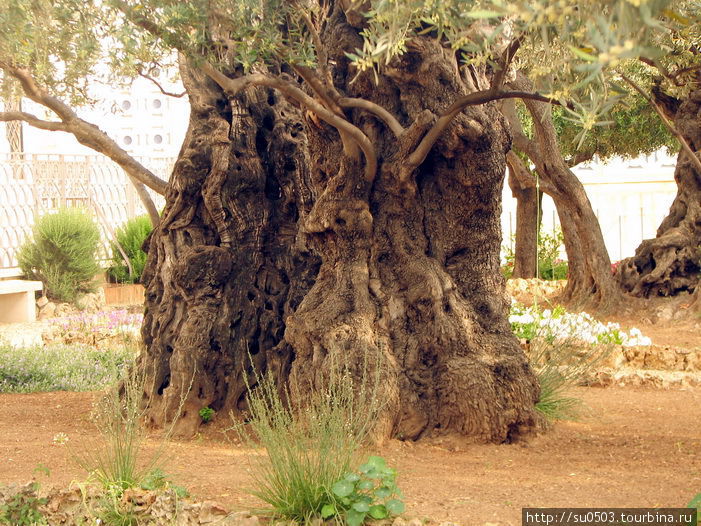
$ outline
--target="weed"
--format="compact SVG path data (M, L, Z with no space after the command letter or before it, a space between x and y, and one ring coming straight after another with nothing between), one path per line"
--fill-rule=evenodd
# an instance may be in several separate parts
M249 422L247 427L239 423L235 427L242 439L254 448L258 443L266 449L267 455L254 456L253 474L255 489L250 492L269 506L260 513L288 520L304 522L322 515L325 506L338 502L331 486L344 479L356 462L359 449L371 430L382 404L377 396L380 374L379 363L371 376L365 363L361 374L354 378L349 367L333 365L325 387L311 390L304 399L297 393L284 393L287 400L308 400L303 406L294 407L282 400L271 374L264 377L256 376L257 386L248 390Z
M396 485L396 471L388 466L383 458L375 456L371 456L366 463L360 466L357 472L348 473L339 481L332 486L332 492L336 498L336 502L323 505L321 512L322 518L341 517L348 526L359 526L365 522L367 518L378 520L386 519L393 515L401 514L404 510L404 504L401 500L401 492Z
M216 411L211 408L208 406L200 409L198 413L202 421L202 422L206 423L211 421L216 412Z
M47 499L38 497L39 484L35 481L30 484L23 487L17 492L0 502L0 524L5 524L13 526L30 526L47 524L39 508L47 503Z

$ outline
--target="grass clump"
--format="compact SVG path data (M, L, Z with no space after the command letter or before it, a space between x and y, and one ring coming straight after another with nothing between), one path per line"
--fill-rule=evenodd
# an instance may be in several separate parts
M283 400L271 375L257 378L256 388L249 388L249 424L236 424L235 428L245 442L255 447L262 446L266 451L265 455L254 456L252 471L255 489L250 492L268 505L257 512L279 519L303 522L316 518L340 517L346 508L333 488L336 483L345 479L358 463L359 450L371 431L382 406L378 396L380 370L379 365L371 375L365 362L360 373L355 375L348 366L333 365L323 388L310 389L302 395L297 392L286 392ZM297 405L288 404L285 400L293 400Z
M101 497L92 505L86 500L90 515L108 525L129 526L139 524L142 519L138 505L127 497L126 491L136 489L152 491L159 490L170 490L175 497L186 496L185 490L172 484L164 472L166 443L172 429L166 431L164 438L156 448L147 449L145 445L147 434L144 425L146 409L142 403L144 388L144 378L135 368L131 368L118 383L110 388L95 407L92 417L102 436L98 443L83 445L72 452L76 463L89 474L88 484L97 484L101 491Z
M75 302L79 295L94 290L93 278L100 270L96 257L100 236L98 228L86 212L76 208L61 208L56 213L43 215L33 226L33 239L25 242L20 249L18 255L19 266L28 278L41 281L45 292L49 297L61 302Z
M143 215L127 220L115 233L116 241L111 244L112 254L112 263L108 271L110 277L117 283L139 283L146 261L147 254L141 248L144 242L153 229L151 221L148 215Z
M115 381L119 375L119 371L127 367L135 358L135 350L125 347L100 350L93 347L78 345L57 345L18 347L0 343L0 393L23 393L53 391L89 391L101 389Z

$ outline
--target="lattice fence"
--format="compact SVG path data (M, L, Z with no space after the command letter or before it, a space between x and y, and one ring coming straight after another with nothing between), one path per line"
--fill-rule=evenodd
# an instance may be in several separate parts
M17 267L17 251L30 234L36 218L62 207L82 207L91 212L101 231L102 239L100 259L111 258L110 242L116 229L128 219L146 213L137 195L122 169L105 157L100 156L0 154L0 269L12 269ZM169 179L174 159L166 158L139 159L146 166L164 179ZM152 192L152 198L159 209L164 206L164 198Z

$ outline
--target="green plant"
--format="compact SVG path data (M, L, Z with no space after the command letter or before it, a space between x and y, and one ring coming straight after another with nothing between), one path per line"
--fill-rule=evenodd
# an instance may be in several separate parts
M109 275L118 283L139 283L146 261L146 254L141 248L145 240L153 229L151 221L147 214L129 219L115 233L116 242L111 243L112 255L112 263L108 271ZM128 263L124 258L126 254Z
M200 409L198 413L202 421L205 423L210 422L213 417L215 414L217 412L208 406Z
M368 518L378 520L385 519L403 512L405 508L400 491L396 484L396 471L388 466L383 458L376 456L371 456L366 463L360 466L357 472L348 473L332 486L332 492L336 498L336 502L323 505L321 512L322 518L327 519L335 516L342 517L348 526L358 526L364 523Z
M541 230L538 235L538 277L547 280L559 280L567 278L568 264L560 258L560 254L564 241L564 237L562 232L558 227L549 234L545 233Z
M43 282L45 293L51 298L65 302L74 302L80 294L94 290L93 278L99 271L96 254L100 237L99 230L89 215L80 209L72 208L62 208L55 213L42 216L35 224L33 230L33 240L27 240L20 249L18 255L19 266L27 277Z
M182 498L188 497L189 495L188 491L183 487L173 483L168 475L167 476L161 468L155 468L148 472L141 484L141 488L147 490L151 491L167 489L172 489L177 497Z
M234 427L245 442L254 447L261 445L268 454L254 457L254 489L250 492L269 506L260 513L288 520L304 522L314 517L321 517L323 508L338 501L331 487L350 472L357 460L357 452L375 423L382 404L378 394L380 365L376 364L372 375L364 362L361 374L352 375L349 366L332 366L324 387L313 389L306 397L285 395L285 400L307 400L304 404L296 407L284 402L271 375L256 378L256 387L248 390L249 413L248 426L238 422Z
M38 497L39 483L33 482L21 488L17 492L4 499L0 500L0 524L5 524L13 526L30 526L46 524L44 517L39 508L47 503L47 499Z
M121 347L98 349L89 346L77 345L50 344L43 346L16 347L0 343L0 392L9 393L24 393L44 391L91 391L101 389L117 380L121 371L135 359L136 353L135 348Z

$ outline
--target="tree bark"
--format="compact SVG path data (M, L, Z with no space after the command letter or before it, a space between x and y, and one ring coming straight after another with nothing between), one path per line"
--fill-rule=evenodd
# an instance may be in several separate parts
M448 103L469 90L455 59L430 39L414 41L411 49L383 72L377 85L372 74L357 74L351 70L344 51L362 45L358 30L350 25L338 6L320 34L330 60L335 62L335 86L345 97L365 98L398 116L405 131L396 139L376 117L354 108L345 115L373 141L379 163L376 179L367 182L360 162L345 151L336 131L328 126L310 127L308 133L313 187L318 198L302 226L307 242L322 259L317 280L298 308L287 320L286 338L296 351L290 380L301 390L323 381L323 373L342 356L382 355L384 362L383 399L387 401L384 428L399 438L415 439L436 432L456 432L480 441L508 442L536 425L537 381L510 330L506 315L509 307L499 269L501 193L505 168L504 157L511 143L504 122L494 104L470 108L448 127L423 163L405 179L402 175L417 144Z
M542 190L553 198L561 224L568 261L568 281L561 300L576 308L586 308L604 311L614 307L623 297L611 273L611 264L598 220L592 208L582 184L567 165L559 149L556 132L553 124L550 105L537 101L523 100L534 121L534 139L528 139L521 129L518 119L509 102L503 105L514 133L514 145L529 156L538 171ZM521 75L512 83L515 89L531 89L530 82Z
M516 226L514 257L514 264L511 277L528 279L537 277L538 271L538 235L541 220L540 207L542 193L536 188L531 175L515 153L509 151L507 155L508 177L508 183L514 197L517 201Z
M170 185L163 219L151 238L146 272L147 310L143 332L147 350L139 363L151 380L147 393L152 423L161 425L181 411L178 432L193 433L199 422L197 411L206 405L220 412L245 410L246 378L251 383L251 369L272 370L280 383L289 382L292 392L303 395L324 382L335 364L347 363L357 371L365 364L382 366L381 396L386 406L376 433L413 439L439 432L459 433L478 441L507 442L541 424L534 407L539 395L538 382L506 320L509 304L499 269L501 194L510 134L494 103L470 108L455 119L416 170L408 160L447 103L477 87L461 75L456 57L431 39L419 39L405 55L389 67L376 85L371 72L357 76L344 52L362 44L359 27L352 27L338 2L320 34L333 69L335 87L344 98L362 98L391 112L401 122L391 134L366 104L348 104L342 120L322 111L326 122L306 118L307 149L298 123L299 113L271 92L252 87L228 101L214 85L191 72L184 77L192 105L190 128ZM360 129L373 146L360 149L350 133ZM369 153L376 153L377 170L368 169ZM327 125L341 120L355 127ZM288 83L285 90L304 100Z
M672 296L685 291L692 292L698 291L699 278L701 269L701 175L688 154L682 149L678 156L674 176L678 190L669 212L658 228L656 237L642 242L633 257L623 260L618 266L616 276L623 290L637 297ZM696 89L679 105L664 104L666 108L674 107L673 119L675 127L685 139L698 158L701 147L701 90Z
M260 373L270 371L282 385L287 379L295 351L284 338L286 316L293 312L313 283L319 266L318 258L298 243L296 222L309 211L314 196L309 181L300 112L270 90L254 87L229 101L218 87L194 69L185 67L181 73L190 98L191 112L189 128L166 195L167 202L162 219L148 242L148 261L142 280L146 287L146 312L142 333L146 348L138 364L148 380L146 396L151 424L160 427L177 418L176 433L192 436L200 423L199 410L207 406L224 415L240 415L246 406L247 385L255 386L254 368Z

